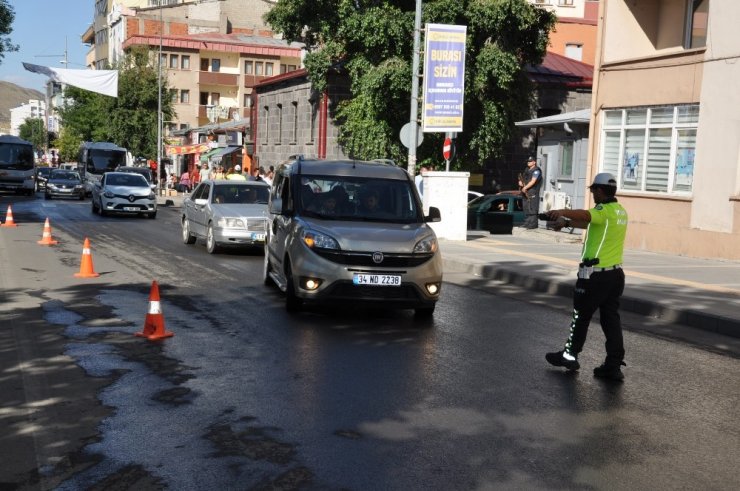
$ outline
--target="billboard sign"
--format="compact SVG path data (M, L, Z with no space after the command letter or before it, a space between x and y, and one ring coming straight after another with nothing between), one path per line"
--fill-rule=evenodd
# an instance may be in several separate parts
M462 132L463 120L465 68L466 26L435 24L426 24L425 29L424 74L422 122L422 128L424 132Z

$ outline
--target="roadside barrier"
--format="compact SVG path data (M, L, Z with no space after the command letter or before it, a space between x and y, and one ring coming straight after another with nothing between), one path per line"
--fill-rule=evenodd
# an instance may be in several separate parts
M174 336L174 332L166 331L161 307L158 283L153 280L150 292L149 301L149 306L142 332L135 333L135 336L141 337L145 337L150 340L157 340Z
M6 216L6 220L4 224L0 225L0 226L5 227L17 227L17 225L14 221L12 211L10 203L7 208Z
M81 260L80 271L74 274L75 277L82 278L92 278L97 277L100 275L94 271L93 263L90 246L90 242L88 238L85 238L83 248L82 256Z
M36 242L41 245L45 245L49 246L58 244L58 240L53 240L51 231L50 222L47 216L44 226L41 240Z

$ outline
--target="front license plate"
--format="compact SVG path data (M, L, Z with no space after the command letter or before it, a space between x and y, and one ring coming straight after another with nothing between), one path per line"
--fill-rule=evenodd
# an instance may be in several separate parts
M135 207L124 207L123 210L125 211L132 212L139 211L139 208Z
M265 238L265 234L261 234L253 233L252 235L252 239L253 241L257 241L264 242Z
M401 275L384 275L362 274L353 274L353 283L356 285L383 286L401 286Z

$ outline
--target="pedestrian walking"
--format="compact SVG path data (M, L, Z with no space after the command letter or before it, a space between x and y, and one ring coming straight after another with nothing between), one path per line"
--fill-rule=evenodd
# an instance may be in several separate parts
M538 219L537 217L539 205L539 194L542 183L542 170L537 166L535 157L530 156L527 162L527 168L519 178L519 186L524 197L523 201L525 217L525 221L521 227L527 229L534 229L538 228Z
M546 354L546 360L552 365L572 370L579 370L578 354L582 351L591 319L597 308L600 314L600 323L606 339L606 358L603 364L594 369L594 376L607 379L622 380L624 376L621 370L625 353L619 308L619 300L623 293L625 284L625 276L622 266L624 244L629 216L615 196L617 189L617 179L610 173L601 173L596 175L589 189L593 196L595 207L589 210L552 210L545 213L556 231L566 226L587 229L573 297L573 310L570 333L563 350Z
M191 185L190 175L188 171L187 170L181 174L179 180L180 191L184 193L186 193L190 192L190 183Z

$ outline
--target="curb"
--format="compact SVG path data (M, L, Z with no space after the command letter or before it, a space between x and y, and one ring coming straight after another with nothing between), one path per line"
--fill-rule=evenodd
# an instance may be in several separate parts
M670 322L736 338L740 338L740 322L736 319L717 315L689 308L678 308L665 306L653 301L647 300L639 296L639 291L621 296L620 307L625 311L648 317L654 317ZM504 267L487 264L471 264L443 257L443 268L445 272L464 273L486 279L499 281L532 291L565 297L572 298L573 289L575 278L562 279L537 277Z

